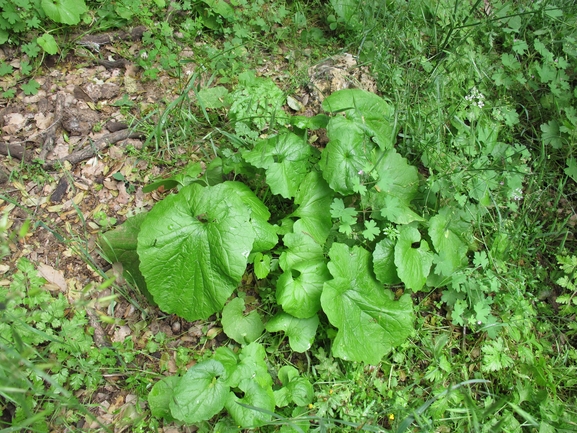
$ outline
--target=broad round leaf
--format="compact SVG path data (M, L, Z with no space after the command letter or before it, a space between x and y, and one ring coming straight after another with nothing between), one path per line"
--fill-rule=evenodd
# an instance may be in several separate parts
M232 193L225 183L210 187L193 184L183 188L178 194L167 197L152 209L142 224L138 239L137 251L141 261L140 269L145 278L148 290L160 308L167 313L174 313L190 321L207 318L212 314L221 310L225 302L241 280L255 239L255 234L250 223L250 210L238 196Z
M348 119L372 136L374 140L383 151L392 148L394 137L394 108L380 97L373 93L360 89L344 89L333 93L323 100L322 106L325 111L332 112L339 112L344 111Z
M269 332L275 332L284 331L289 339L289 345L293 351L301 353L307 351L311 347L315 337L317 328L319 324L319 320L317 315L307 319L298 319L286 313L280 313L272 318L266 325L266 330Z
M37 38L37 42L40 47L42 47L45 52L52 55L56 54L58 51L58 45L56 41L52 35L47 33L45 33L45 34Z
M332 226L332 222L330 212L330 207L334 194L326 182L317 171L312 171L306 177L300 187L295 198L295 202L300 207L290 216L296 216L301 218L301 222L303 229L320 245L324 244Z
M330 120L328 127L328 135L330 140L321 155L320 165L324 178L332 189L337 192L344 195L352 194L355 192L353 179L359 176L359 172L363 170L369 163L369 157L374 146L360 126L355 122L341 116L338 116Z
M241 399L231 391L225 404L226 409L236 422L239 425L245 428L257 427L262 425L271 419L271 415L275 407L275 398L271 386L264 387L251 379L245 379L237 386L244 395Z
M257 310L253 310L245 316L244 314L245 304L243 299L237 297L230 301L224 308L222 312L222 321L223 329L227 336L240 344L246 344L254 341L263 333L264 326Z
M195 365L188 370L174 390L174 394L171 400L170 407L172 415L177 419L190 424L208 420L222 410L227 400L230 388L224 382L223 377L226 371L220 362L213 360L208 360Z
M329 252L330 260L328 267L334 279L325 283L321 299L323 309L332 325L339 329L332 347L333 355L346 360L376 364L394 347L404 342L412 331L414 318L410 296L404 295L396 301L392 292L386 289L374 278L370 269L371 263L371 256L369 252L360 247L349 248L346 244L334 243Z
M41 5L44 11L49 18L58 23L73 25L79 24L81 15L89 11L84 1L85 0L42 0Z
M174 419L170 411L170 403L173 397L175 389L180 382L181 378L178 376L168 376L156 383L152 388L148 396L148 402L152 415L158 418L163 418L167 421L171 421Z
M433 256L429 249L429 245L425 240L421 240L421 236L417 228L408 225L401 227L399 237L395 246L395 264L397 268L398 275L404 284L409 288L416 291L422 289L429 274L433 259ZM420 244L416 249L412 246L416 243Z
M225 182L223 187L229 190L228 194L236 195L250 208L250 219L252 227L255 233L255 239L252 250L253 252L266 251L271 250L278 242L278 238L275 227L267 222L271 215L268 209L250 188L242 182Z
M445 207L440 210L438 214L431 218L429 222L429 235L436 250L439 254L435 259L436 267L436 271L439 275L450 276L458 269L463 266L468 248L466 244L462 241L456 228L460 228L458 223L461 221L460 216L454 213L450 207Z
M252 150L243 153L244 159L255 167L264 168L266 172L266 180L273 194L278 194L286 198L291 198L295 196L297 190L307 174L310 166L309 160L312 150L311 146L302 138L292 133L285 133L261 141L256 144Z
M373 253L373 261L374 271L377 278L381 283L390 285L399 283L400 282L394 261L394 253L395 241L389 238L385 238L378 242Z

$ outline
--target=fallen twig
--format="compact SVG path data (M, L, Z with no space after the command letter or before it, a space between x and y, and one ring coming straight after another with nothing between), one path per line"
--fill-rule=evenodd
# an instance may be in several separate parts
M43 166L46 169L52 169L67 161L72 164L75 164L84 160L91 158L111 145L123 140L130 138L140 138L144 135L140 132L126 129L111 133L93 142L90 140L90 145L80 150L74 152L63 158L54 160L46 161Z

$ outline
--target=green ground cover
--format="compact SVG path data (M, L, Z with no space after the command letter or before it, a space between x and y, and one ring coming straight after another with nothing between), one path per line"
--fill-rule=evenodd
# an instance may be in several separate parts
M227 338L215 350L170 348L161 332L152 337L145 352L177 351L179 374L169 375L157 365L134 371L129 365L138 354L126 341L107 350L95 349L89 321L82 307L46 292L32 262L21 260L9 287L0 287L0 410L16 410L0 431L52 431L51 425L72 425L90 409L77 391L93 391L102 386L104 372L127 373L122 385L147 402L122 420L133 431L150 431L170 425L195 425L199 431L391 431L560 432L577 430L577 334L577 245L574 237L577 183L577 7L570 1L462 2L333 0L329 2L234 1L174 2L95 2L76 7L77 22L42 10L8 0L0 30L22 25L4 41L37 47L31 60L66 48L66 25L97 22L91 31L122 26L135 20L149 27L135 61L144 69L143 79L153 80L163 73L180 75L182 44L196 44L199 64L211 79L196 74L182 78L180 96L137 120L149 136L140 158L183 162L176 148L186 147L192 135L207 137L199 159L148 186L173 191L147 213L139 214L100 238L105 257L123 262L127 279L147 296L122 291L145 308L155 303L161 311L192 321L218 321ZM318 114L310 118L286 109L287 96L307 83L307 68L327 54L349 51L376 76L380 97L358 89L339 90L324 100ZM253 72L277 58L290 65L273 80ZM7 244L27 235L8 231L6 218L1 225L3 257L10 253ZM2 63L0 70L27 87L32 83ZM325 129L329 143L319 147L312 138ZM101 287L116 284L108 278Z

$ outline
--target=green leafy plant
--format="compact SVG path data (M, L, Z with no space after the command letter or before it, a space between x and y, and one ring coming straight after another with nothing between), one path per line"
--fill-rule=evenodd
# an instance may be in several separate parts
M411 334L414 317L410 293L396 294L385 286L403 282L407 291L420 291L427 282L445 279L468 265L467 254L472 245L461 230L467 228L466 217L459 210L445 207L427 220L415 203L421 183L418 173L393 147L395 133L393 108L380 97L357 88L336 92L324 100L323 107L330 115L326 124L329 142L321 154L306 142L306 129L285 130L239 150L241 172L254 172L256 183L235 181L207 182L208 178L180 177L177 182L162 184L180 187L178 193L167 197L134 224L129 218L126 226L105 234L101 243L107 258L122 260L131 272L143 274L140 281L160 308L190 320L205 319L221 310L224 329L228 336L243 345L253 344L265 328L270 332L285 331L293 351L307 351L314 342L321 311L333 330L332 354L342 359L376 364ZM158 386L162 409L157 412L187 422L205 421L225 407L238 423L246 427L264 422L254 412L251 416L235 414L239 407L227 403L232 388L239 387L249 403L268 412L280 406L268 391L240 385L243 380L232 380L216 354L214 358L189 374L202 376L195 399L207 392L214 393L215 406L208 414L191 407L177 408L166 395L175 392L177 379L167 379ZM261 272L263 278L276 280L276 316L263 320L255 309L245 314L246 306L239 297L225 304L238 287L250 263L267 268ZM258 178L262 178L271 194L289 202L281 207L268 207L247 185L262 185ZM291 119L297 125L314 124L316 120ZM271 260L278 260L277 271L271 274ZM256 111L257 120L268 114ZM266 124L257 121L252 124L264 128Z

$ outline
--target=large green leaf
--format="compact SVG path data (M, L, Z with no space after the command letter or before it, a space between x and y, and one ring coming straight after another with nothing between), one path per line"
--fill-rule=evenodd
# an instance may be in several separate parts
M222 410L228 398L230 388L224 383L225 370L220 362L213 360L209 360L197 364L190 368L177 385L170 403L171 414L178 420L191 424L207 420L211 418Z
M422 218L409 209L410 202L414 199L418 191L419 183L419 178L417 168L408 164L407 160L398 154L394 148L378 155L375 170L378 176L377 186L370 190L365 200L369 200L365 204L380 212L381 215L393 222L400 224L406 224L411 221L416 220L422 220Z
M395 246L395 257L394 261L397 268L398 275L404 284L409 288L413 290L419 290L424 286L432 264L433 257L428 244L425 240L421 240L421 235L417 228L411 225L401 226L399 237ZM415 248L413 244L419 244Z
M459 223L460 217L455 209L447 207L443 207L429 222L429 235L434 247L438 254L435 258L436 270L439 275L450 276L466 263L466 255L468 248L466 244L461 240L459 230L461 225Z
M229 377L226 383L232 388L236 388L245 378L250 378L254 381L258 382L261 387L267 388L272 386L272 379L268 371L268 367L266 361L266 353L263 346L255 342L253 342L243 348L239 355L239 363Z
M295 203L299 205L297 209L291 216L300 217L303 231L309 234L320 245L324 244L332 226L332 222L330 212L330 207L333 197L333 192L325 181L317 171L312 171L305 178L296 194Z
M289 337L289 345L293 351L301 353L307 351L311 347L315 337L317 328L319 324L319 320L317 315L306 319L299 319L286 313L280 313L273 317L266 325L266 330L269 332L276 332L283 331Z
M222 309L226 300L238 285L245 271L248 257L252 249L255 238L255 233L250 223L251 211L238 195L231 192L231 188L224 183L211 187L203 187L193 184L183 188L179 194L167 197L152 209L143 223L139 234L137 251L141 261L141 270L146 280L147 288L160 308L167 313L174 313L188 320L206 319L212 314Z
M323 100L322 106L325 111L330 112L340 112L344 111L348 120L369 134L382 150L386 150L392 148L394 140L394 108L380 97L373 93L360 89L345 89L333 93ZM339 117L331 119L332 122Z
M390 238L385 238L378 242L373 253L373 261L374 271L377 278L381 283L390 285L399 283L400 282L394 261L394 253L395 241Z
M298 406L305 406L311 403L314 396L313 388L309 381L304 377L300 377L297 369L289 365L285 365L278 370L278 378L283 385L283 387L277 391L274 391L276 406L283 407L287 405L292 401Z
M333 355L348 360L377 364L385 354L405 340L412 331L414 318L410 296L404 295L396 301L392 292L384 288L374 277L371 271L371 254L359 246L351 248L344 244L334 243L329 252L330 260L328 267L334 279L325 283L321 299L323 309L332 325L339 329L332 347Z
M181 379L179 376L168 376L157 382L152 388L148 396L148 403L152 415L158 418L164 418L165 420L170 422L174 419L170 410L170 403L173 398L174 392Z
M354 193L354 178L359 176L359 174L368 164L370 154L375 147L359 124L353 120L340 116L331 119L328 126L328 135L330 140L321 155L320 165L324 178L332 189L340 194L347 195Z
M294 233L290 233L284 236L283 243L288 249L281 254L279 261L280 265L284 272L277 280L277 301L282 307L284 311L295 317L304 319L314 316L320 309L320 298L324 282L330 279L322 247L311 237L301 230L302 225L299 220L293 226Z
M308 172L310 167L310 163L309 159L312 153L312 148L303 138L291 133L285 133L261 141L256 144L252 150L243 153L244 159L251 164L256 167L265 169L266 175L266 180L273 194L279 194L285 198L290 198L294 197L300 185Z
M244 315L245 304L242 298L233 298L224 308L222 312L222 321L223 329L227 336L240 344L247 344L257 339L263 333L264 326L257 310L252 310L246 315Z
M58 23L73 25L80 23L81 15L89 11L84 1L85 0L42 0L41 5L44 11L49 18Z

